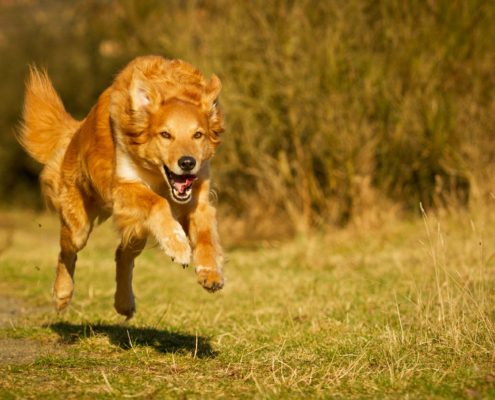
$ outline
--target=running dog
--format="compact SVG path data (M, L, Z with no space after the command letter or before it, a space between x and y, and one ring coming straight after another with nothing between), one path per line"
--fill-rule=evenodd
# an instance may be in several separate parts
M148 236L154 238L165 253L181 265L194 264L198 282L207 290L213 292L222 288L224 283L222 271L223 257L217 233L215 208L209 203L210 185L209 161L220 141L220 134L224 131L223 116L217 101L221 88L221 81L214 74L208 82L197 69L180 60L168 60L158 56L145 56L133 60L117 76L112 85L103 92L84 120L78 122L68 114L45 72L32 68L27 82L22 126L18 137L21 144L30 155L44 166L40 176L41 188L48 205L61 216L60 250L53 289L53 297L56 308L61 311L69 304L74 288L74 276L77 254L85 246L96 219L104 220L112 214L122 238L116 253L116 289L114 306L118 313L131 319L136 310L132 286L134 261L144 247Z

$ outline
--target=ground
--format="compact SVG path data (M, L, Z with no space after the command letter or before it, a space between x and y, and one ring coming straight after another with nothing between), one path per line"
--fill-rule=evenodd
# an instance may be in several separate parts
M264 242L241 248L230 245L227 250L226 286L220 293L208 294L195 281L193 268L181 269L152 245L138 258L135 274L137 315L128 323L113 310L114 273L113 254L118 240L109 222L95 230L86 249L80 255L76 275L76 290L70 309L58 315L51 307L50 293L57 253L57 219L52 215L18 211L2 211L0 215L0 398L303 398L495 398L494 314L495 274L495 220L488 207L474 213L465 211L383 222L380 226L359 226L300 237L284 243ZM224 237L230 228L223 226Z

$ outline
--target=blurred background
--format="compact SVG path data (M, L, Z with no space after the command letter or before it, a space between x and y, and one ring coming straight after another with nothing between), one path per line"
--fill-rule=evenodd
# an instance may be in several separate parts
M30 63L46 68L69 113L82 119L119 70L131 59L142 54L158 54L170 58L181 58L198 67L207 76L215 72L223 82L221 101L226 117L226 131L214 162L215 187L222 220L229 221L229 235L240 239L279 237L345 225L353 221L376 225L391 212L405 216L419 212L420 201L425 208L458 209L489 200L494 181L495 127L495 2L479 0L377 0L296 1L168 0L98 0L72 1L0 0L0 205L42 209L37 177L41 167L27 156L14 140L22 109L24 81Z

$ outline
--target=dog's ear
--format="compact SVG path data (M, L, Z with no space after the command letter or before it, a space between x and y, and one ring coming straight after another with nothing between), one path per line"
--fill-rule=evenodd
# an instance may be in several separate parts
M223 115L218 103L218 99L222 86L220 79L216 75L212 75L211 79L206 85L203 104L208 116L209 124L209 137L213 144L218 144L220 141L220 134L224 131L223 120Z
M221 90L222 86L220 79L216 75L212 75L212 76L206 86L205 91L204 101L204 105L210 115L214 114L217 110L218 106L218 97Z
M129 91L130 98L131 102L131 107L133 111L137 111L142 110L149 107L153 105L154 101L154 94L151 86L147 84L145 79L142 75L138 73L134 73L130 84Z

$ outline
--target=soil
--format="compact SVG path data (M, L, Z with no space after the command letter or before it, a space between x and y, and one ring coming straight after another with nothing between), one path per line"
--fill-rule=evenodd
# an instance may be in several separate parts
M34 362L38 357L45 356L52 354L58 350L53 343L45 343L33 340L23 339L15 339L7 338L5 339L0 339L0 366L28 364Z
M20 300L5 296L0 295L0 328L5 328L12 327L13 324L18 318L26 313L26 309L24 305Z
M30 339L18 338L0 338L0 366L28 364L34 362L37 358L60 352L61 346L55 343ZM0 330L5 330L14 329L18 326L17 321L29 312L33 312L21 300L3 295L0 295Z

